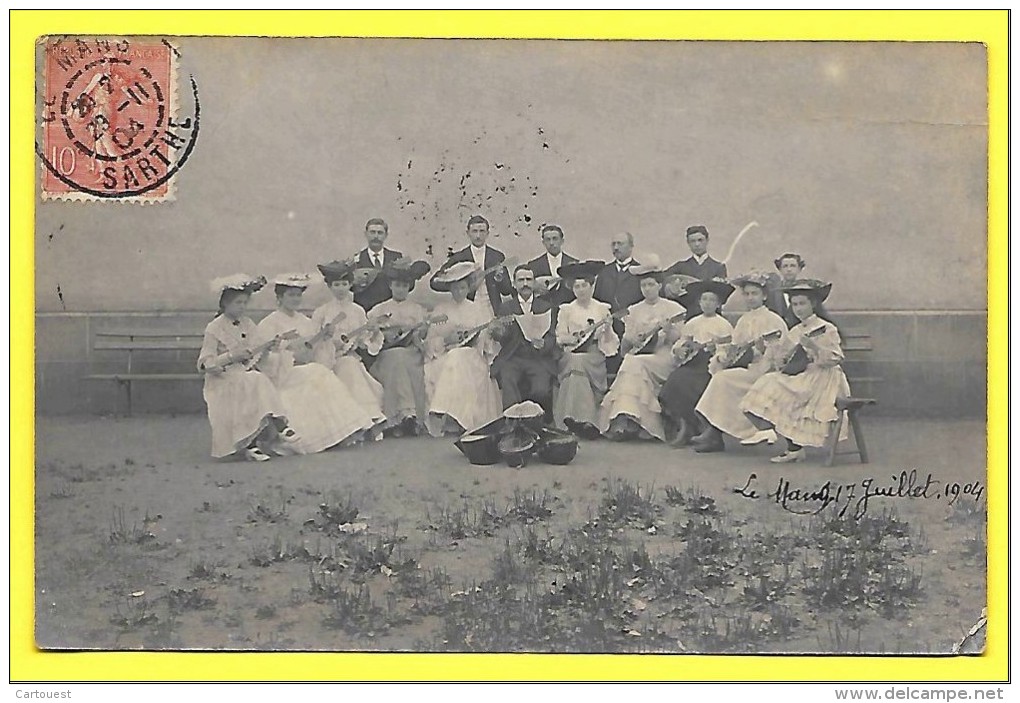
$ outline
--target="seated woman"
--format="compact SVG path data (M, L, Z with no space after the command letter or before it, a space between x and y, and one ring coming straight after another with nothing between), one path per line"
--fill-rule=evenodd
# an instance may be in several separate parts
M632 266L629 271L638 278L643 300L631 306L624 322L624 334L621 347L622 361L613 384L600 405L598 427L611 440L634 438L664 440L664 431L658 394L662 385L669 376L675 364L670 351L679 334L686 311L680 303L660 297L663 271L655 256L650 263Z
M365 349L371 355L378 354L383 342L383 336L376 323L383 317L378 315L370 323L363 308L353 301L354 264L348 261L335 261L317 266L334 298L313 311L311 321L319 331L325 331L328 325L332 327L326 344L318 345L316 359L333 371L359 406L371 417L374 425L367 435L367 439L377 441L382 439L382 429L386 420L382 407L383 393L382 385L368 373L358 349Z
M458 262L437 273L433 280L444 286L449 285L450 299L440 303L432 312L438 316L445 316L446 321L431 326L425 340L425 381L428 403L427 429L432 436L438 437L447 434L459 434L486 424L500 417L502 413L501 394L496 381L490 377L489 366L500 346L492 340L487 327L492 321L491 309L488 303L468 300L467 296L474 284L473 278L480 272L474 262Z
M607 390L606 356L615 356L619 350L619 339L612 327L613 318L609 304L594 300L592 296L597 275L606 265L600 261L583 261L560 266L557 273L573 291L576 299L559 308L556 326L556 343L564 350L559 359L558 385L553 404L553 419L558 427L570 429L575 435L590 439L598 437L598 409Z
M697 439L698 445L706 447L701 451L717 451L723 448L722 432L728 434L747 444L754 444L763 441L774 441L774 437L759 433L739 407L740 402L756 380L769 369L764 352L771 340L778 340L788 329L781 317L764 305L766 296L769 274L753 272L732 281L740 287L748 310L738 320L733 331L731 344L721 346L708 369L712 376L694 409L703 428Z
M662 387L659 398L664 413L671 421L676 431L670 443L674 446L685 446L699 423L694 410L710 380L710 362L720 345L730 341L734 331L732 325L718 313L735 289L725 281L711 280L691 283L681 300L685 308L702 311L685 323L679 341L673 346L672 353L678 364Z
M212 432L212 456L219 459L240 452L248 461L267 461L271 457L258 445L269 446L278 442L293 443L299 439L295 430L288 426L287 413L274 385L267 377L251 367L256 356L262 356L256 346L257 331L254 322L245 314L250 295L265 286L265 278L238 274L233 276L217 279L212 282L213 292L219 295L219 313L205 328L203 342L197 361L198 369L205 373L203 392Z
M306 274L284 274L274 279L278 309L265 317L258 325L259 336L265 340L295 332L295 338L282 343L278 351L270 352L260 366L276 386L290 421L302 438L291 444L292 453L302 454L315 453L341 443L352 444L361 440L364 431L372 427L373 419L328 368L314 361L317 347L321 345L326 335L305 315L299 311L302 295L312 279Z
M823 303L831 288L831 284L802 278L786 288L790 298L790 307L801 322L786 333L779 343L769 346L768 355L771 371L761 376L752 386L740 404L740 408L756 426L765 431L773 430L787 440L788 450L770 460L774 463L798 462L806 458L804 446L824 447L832 422L838 418L835 402L837 397L850 394L848 383L840 365L844 358L838 330L825 311ZM803 370L791 368L798 354L807 359Z
M368 316L373 319L382 319L383 345L370 369L371 375L383 386L383 412L386 418L386 428L394 437L421 434L424 430L428 407L424 376L424 341L428 328L426 310L420 305L407 299L416 282L431 270L427 262L399 259L382 271L393 298L376 305Z

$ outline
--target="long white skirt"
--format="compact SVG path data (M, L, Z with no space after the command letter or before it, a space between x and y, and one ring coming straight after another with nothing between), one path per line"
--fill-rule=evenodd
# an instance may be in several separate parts
M357 404L370 416L373 425L386 421L382 406L384 390L381 384L369 374L360 357L353 355L347 355L336 360L333 371Z
M669 347L652 354L643 355L637 354L625 356L612 386L604 398L599 409L598 427L603 434L607 432L613 419L622 415L634 420L651 436L660 440L664 439L661 407L658 398L659 391L675 365Z
M372 417L348 391L344 384L326 367L316 362L291 367L283 373L277 388L291 426L299 436L299 440L288 447L295 453L306 454L318 452L335 445L360 431L368 429L374 424Z
M449 416L466 430L478 427L502 416L502 398L497 382L490 377L488 364L480 353L472 347L461 347L453 349L425 364L425 380L429 414L426 420L426 426L430 434L437 437L443 434L444 416Z
M206 403L212 432L212 456L216 458L225 457L245 448L269 425L273 418L287 418L283 403L276 389L268 378L258 371L246 371L238 365L220 375L207 374L204 381L203 396Z
M566 428L565 420L593 425L597 425L599 405L606 393L607 383L606 357L598 350L583 352L570 352L562 354L559 363L558 386L554 394L553 415L556 426L560 428Z
M740 410L751 413L772 423L777 433L800 445L818 447L824 446L832 422L839 417L834 403L837 397L850 395L850 389L846 378L839 365L825 368L811 365L803 373L796 375L787 375L780 372L770 372L760 377L752 386L740 404ZM840 439L846 439L845 426Z
M699 413L704 416L713 427L729 435L742 440L750 437L758 431L739 407L741 402L754 383L762 374L762 370L753 366L749 368L730 368L718 370L712 377L695 409Z

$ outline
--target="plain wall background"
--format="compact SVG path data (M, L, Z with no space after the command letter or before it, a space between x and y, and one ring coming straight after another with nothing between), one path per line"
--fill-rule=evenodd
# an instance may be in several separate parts
M315 263L352 254L363 245L364 220L378 215L390 222L389 246L441 263L447 246L464 246L467 216L479 211L493 222L492 245L528 259L541 251L537 225L555 221L567 231L567 251L583 257L609 258L609 238L628 229L637 239L636 257L657 252L666 264L689 255L682 234L688 224L703 223L712 231L712 253L722 259L737 232L752 219L758 222L730 262L731 273L766 265L783 250L800 251L810 263L806 274L835 281L830 307L841 309L986 309L986 80L984 47L976 44L484 41L180 38L182 86L191 73L199 85L203 119L196 149L176 179L177 201L155 205L38 202L35 292L38 311L202 310L216 307L207 282L233 272L315 271ZM325 299L323 286L308 291L310 305ZM271 293L262 293L254 304L270 308Z

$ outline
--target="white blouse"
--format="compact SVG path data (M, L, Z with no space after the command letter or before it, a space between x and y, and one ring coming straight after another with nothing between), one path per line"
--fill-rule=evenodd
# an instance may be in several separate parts
M562 346L572 343L574 339L573 334L584 331L593 324L611 316L611 308L609 304L591 299L585 307L579 301L575 300L562 306L559 310L556 328L556 339L558 344ZM599 350L607 357L618 354L620 341L611 324L607 323L599 331L596 336Z

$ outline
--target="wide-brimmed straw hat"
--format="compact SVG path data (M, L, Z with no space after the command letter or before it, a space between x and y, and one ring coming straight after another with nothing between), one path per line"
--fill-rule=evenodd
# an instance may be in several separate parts
M465 261L455 263L444 269L439 271L434 277L435 282L448 285L461 280L465 279L474 273L480 271L478 265L473 262Z
M326 280L328 282L344 278L352 274L355 268L353 260L335 260L325 264L318 264L317 268Z
M756 269L736 277L730 279L730 283L736 287L742 287L749 284L765 289L772 285L776 274Z
M632 275L639 278L648 277L653 277L661 281L664 273L660 258L654 254L650 254L644 257L644 263L632 265L628 270Z
M310 275L306 273L282 273L273 277L272 282L274 286L282 286L294 288L306 289L311 285L312 279Z
M712 279L706 281L700 280L690 283L681 297L679 302L688 310L695 310L699 309L699 302L701 295L705 292L711 292L715 293L719 300L720 306L726 302L735 289L733 285L721 279Z
M582 278L587 279L597 276L606 266L605 262L600 260L587 260L565 264L560 266L557 271L557 275L566 280L572 280Z
M415 282L419 280L423 277L431 270L431 266L425 260L412 260L409 258L402 258L384 267L383 273L389 281L404 281L413 289Z
M214 294L220 295L227 289L242 291L250 294L256 292L266 285L266 278L263 276L254 276L243 273L239 273L228 276L216 278L210 284L210 288Z
M823 302L828 296L831 290L832 283L814 279L798 279L782 288L783 292L789 295L800 294L806 295L818 302Z

